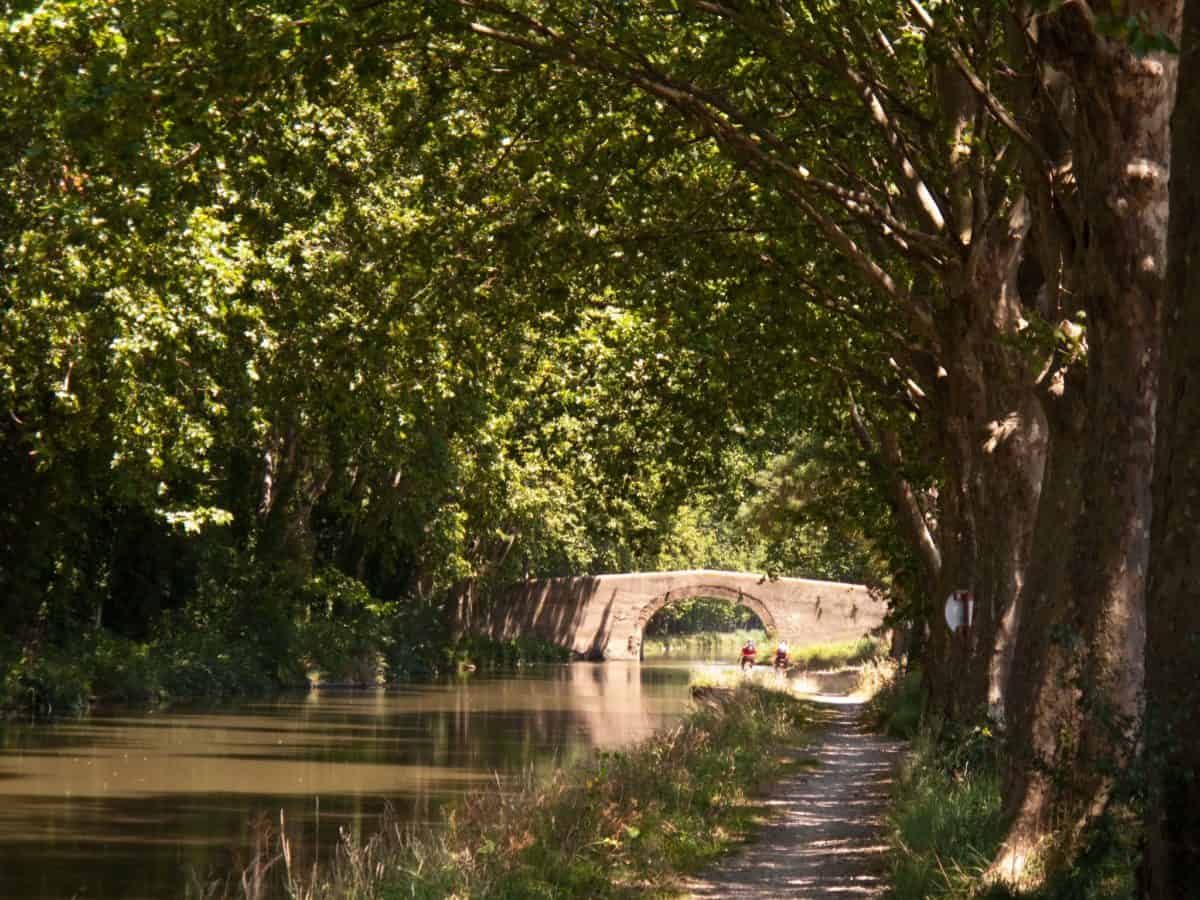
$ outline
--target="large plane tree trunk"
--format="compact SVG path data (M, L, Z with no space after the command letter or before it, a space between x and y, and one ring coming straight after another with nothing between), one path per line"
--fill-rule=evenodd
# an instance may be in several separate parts
M1033 547L1033 526L1042 485L1046 448L1046 423L1035 393L1035 374L1030 369L1030 358L1016 346L1024 316L1016 280L1029 226L1024 203L1008 221L975 239L980 242L960 277L949 281L952 290L942 336L945 377L940 380L937 401L946 471L938 512L939 541L943 554L940 585L930 604L931 633L927 664L931 717L952 722L975 721L987 711L1002 718L1016 626L1019 619L1025 573ZM970 590L975 598L975 616L969 631L950 634L941 609L951 590Z
M1067 368L1059 382L1050 385L1044 399L1050 435L1044 482L1037 515L1034 540L1035 552L1027 571L1012 674L1008 684L1007 742L1002 787L1005 817L1013 824L991 874L1005 881L1021 881L1029 858L1056 823L1049 818L1055 807L1054 782L1049 773L1061 770L1071 743L1060 743L1061 738L1078 732L1077 709L1073 701L1073 653L1067 636L1072 618L1067 564L1075 555L1074 530L1066 526L1076 518L1080 502L1083 448L1086 436L1086 411L1082 370Z
M1146 817L1146 845L1142 877L1147 896L1159 900L1187 896L1196 890L1196 874L1200 869L1200 719L1195 710L1200 691L1200 451L1200 346L1195 337L1200 331L1200 234L1195 227L1200 213L1200 52L1200 2L1190 0L1185 9L1176 107L1172 124L1168 288L1164 311L1165 337L1160 383L1150 576L1146 602L1147 757L1153 781Z
M1068 75L1074 90L1074 161L1080 187L1084 265L1079 277L1086 313L1086 418L1080 455L1077 504L1065 572L1046 572L1049 630L1022 644L1019 656L1047 655L1025 689L1020 727L1043 763L1056 766L1055 791L1040 790L1036 779L1009 793L1010 802L1020 800L1008 850L1013 875L1020 877L1020 856L1013 848L1052 826L1071 849L1071 838L1107 805L1114 772L1131 761L1133 728L1142 684L1145 631L1144 592L1147 569L1161 306L1165 285L1169 116L1173 100L1174 60L1163 54L1136 55L1129 36L1106 37L1097 32L1093 11L1083 4L1067 4L1044 20L1037 42L1046 62ZM1143 2L1124 12L1154 33L1177 33L1176 3Z
M1076 771L1082 774L1078 797L1080 820L1096 812L1107 799L1108 780L1102 773L1129 762L1129 740L1142 688L1145 635L1144 589L1148 562L1155 419L1160 340L1160 312L1165 290L1170 116L1174 98L1175 59L1161 53L1139 57L1128 42L1092 34L1093 46L1069 59L1077 95L1077 159L1089 239L1083 283L1088 326L1088 425L1081 480L1081 501L1069 578L1081 648L1081 730ZM1178 3L1134 3L1127 15L1143 15L1147 28L1169 35L1178 34ZM1085 26L1067 21L1073 32Z

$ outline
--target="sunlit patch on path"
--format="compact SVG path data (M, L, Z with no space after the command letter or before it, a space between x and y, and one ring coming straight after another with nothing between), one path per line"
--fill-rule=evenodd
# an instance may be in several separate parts
M819 767L801 772L779 783L765 801L773 817L754 837L752 843L685 884L687 895L696 898L852 898L881 896L885 887L883 827L893 773L905 744L872 734L859 721L862 704L828 696L817 701L829 703L829 727L804 754L819 760Z

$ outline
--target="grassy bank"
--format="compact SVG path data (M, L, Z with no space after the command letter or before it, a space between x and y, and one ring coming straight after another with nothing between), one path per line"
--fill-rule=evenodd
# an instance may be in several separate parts
M819 644L797 649L790 654L793 664L804 670L814 671L861 665L876 659L885 653L883 649L875 639L865 637L855 640Z
M935 743L925 734L918 738L900 773L893 809L889 818L891 851L889 869L893 896L899 900L940 897L967 897L982 885L980 879L1003 840L1003 823L1000 813L1000 789L993 734L982 729L961 739L953 748Z
M1000 795L1003 739L992 725L986 724L933 738L930 733L919 729L921 693L919 672L908 672L876 695L872 705L876 725L894 734L914 738L911 751L900 772L889 818L889 860L890 896L896 900L973 897L1006 900L1130 900L1136 896L1135 877L1138 849L1140 815L1127 804L1116 804L1084 838L1082 852L1076 855L1075 865L1034 888L1018 890L1005 885L987 883L986 873L1006 834Z
M1035 887L1019 890L1003 885L986 883L985 874L1003 842L1005 824L1001 811L998 740L986 727L979 727L950 741L935 742L925 735L918 739L901 775L890 819L890 866L891 896L898 900L977 897L1004 900L1131 900L1136 897L1136 868L1139 857L1140 815L1128 804L1114 806L1085 836L1072 866Z
M444 828L434 836L414 837L393 824L365 844L346 844L331 871L316 871L310 862L294 858L279 845L263 851L264 865L250 871L243 883L257 885L247 896L307 898L583 898L665 896L680 874L693 871L737 842L762 813L753 798L788 765L780 751L801 741L815 714L812 707L786 694L747 685L721 699L704 702L679 726L625 751L600 754L591 765L471 797L448 814ZM268 869L263 866L278 853L283 862Z
M758 661L762 664L769 664L773 658L775 643L768 639L764 631L704 632L687 635L645 639L643 646L646 658L714 659L735 662L740 658L740 651L746 640L755 640L759 651ZM821 670L860 665L880 657L884 652L878 642L869 637L854 640L819 644L793 649L790 653L791 664L804 670Z

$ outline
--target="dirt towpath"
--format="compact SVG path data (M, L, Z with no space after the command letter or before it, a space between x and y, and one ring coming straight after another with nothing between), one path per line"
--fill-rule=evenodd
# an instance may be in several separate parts
M872 734L859 723L862 704L841 698L816 698L816 702L830 704L831 719L827 727L802 754L818 759L819 767L792 775L774 787L766 800L774 818L757 832L748 846L713 864L711 868L685 883L685 895L694 898L773 898L857 898L881 896L884 888L882 831L893 773L905 744Z

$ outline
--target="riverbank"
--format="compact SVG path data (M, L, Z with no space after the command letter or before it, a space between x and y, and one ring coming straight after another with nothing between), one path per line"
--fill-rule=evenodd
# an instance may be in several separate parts
M644 658L648 661L671 658L720 660L735 662L739 660L742 646L748 641L754 641L758 649L758 666L771 666L776 648L763 631L744 630L732 632L701 632L694 634L645 639L643 643ZM887 652L881 641L868 637L853 640L823 643L794 649L789 654L789 669L803 672L858 667L885 656Z
M368 840L342 846L332 870L318 871L310 861L293 857L287 839L276 831L239 884L254 885L247 898L419 897L534 897L579 898L663 895L677 887L682 876L695 871L739 841L764 814L760 799L765 786L807 760L789 749L801 745L821 715L814 705L785 693L746 684L726 698L702 702L680 725L626 750L601 753L587 765L477 794L448 813L443 830L421 838L392 825Z
M431 611L413 610L398 614L382 610L355 623L334 624L322 619L290 623L268 640L253 629L227 622L208 628L196 622L170 623L149 640L134 640L99 629L58 646L0 647L0 718L38 718L79 715L98 705L148 708L193 701L216 701L326 685L366 687L401 681L419 681L449 673L478 669L512 669L535 663L568 661L570 651L536 636L500 641L475 635L453 636L447 623Z

